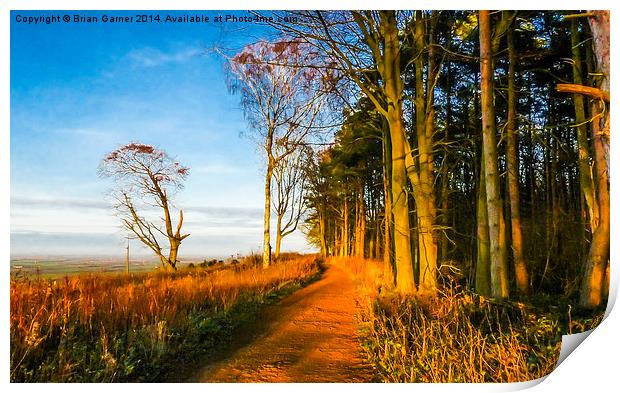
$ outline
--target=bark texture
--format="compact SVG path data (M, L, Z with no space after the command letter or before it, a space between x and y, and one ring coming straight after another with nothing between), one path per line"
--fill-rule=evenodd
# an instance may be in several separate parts
M508 276L505 245L505 238L502 233L503 207L500 193L497 148L494 106L492 45L491 40L491 23L489 11L479 11L480 50L481 64L481 102L482 120L483 152L485 167L485 178L489 231L491 267L491 295L496 298L505 298L509 297Z

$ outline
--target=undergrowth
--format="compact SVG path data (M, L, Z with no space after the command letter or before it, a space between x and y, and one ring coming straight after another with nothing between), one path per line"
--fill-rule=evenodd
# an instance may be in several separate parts
M190 367L194 361L225 342L235 328L256 317L262 304L273 300L283 293L303 285L317 276L320 268L313 257L303 257L276 264L267 269L251 266L239 266L213 271L190 269L175 273L145 273L128 276L94 274L69 277L59 280L12 280L10 290L11 314L10 321L11 365L10 378L11 382L86 382L165 381Z
M389 279L384 276L382 265L379 261L356 259L332 259L331 263L340 264L352 274L360 290L360 333L362 348L368 360L374 367L379 379L385 382L516 382L537 379L552 372L558 360L562 335L584 331L596 327L603 318L603 310L586 313L575 313L567 301L538 297L528 303L499 302L478 295L446 277L437 297L405 297L394 292Z

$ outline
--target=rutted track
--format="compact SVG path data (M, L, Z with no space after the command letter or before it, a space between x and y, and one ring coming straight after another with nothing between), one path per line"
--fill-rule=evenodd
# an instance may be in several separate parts
M355 289L351 278L339 267L331 265L327 267L322 278L278 303L270 306L263 312L256 326L246 326L240 334L248 344L240 347L232 348L226 353L219 354L219 360L203 367L190 381L195 382L372 382L372 370L362 359L356 333L354 317L355 309Z

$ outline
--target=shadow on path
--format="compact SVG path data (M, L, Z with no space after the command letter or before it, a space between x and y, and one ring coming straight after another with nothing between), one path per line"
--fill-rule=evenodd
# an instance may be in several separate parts
M268 306L255 322L240 329L235 335L230 346L212 355L206 365L190 378L189 382L371 382L373 373L369 365L363 361L356 336L354 286L348 274L336 266L329 265L320 280L298 291L276 304Z

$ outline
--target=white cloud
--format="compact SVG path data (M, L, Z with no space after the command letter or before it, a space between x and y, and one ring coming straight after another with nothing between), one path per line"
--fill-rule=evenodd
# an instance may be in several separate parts
M77 128L73 129L60 129L56 131L60 133L68 134L79 137L102 138L108 138L117 137L118 135L116 132L85 128Z
M200 55L203 51L198 48L185 48L172 52L166 52L150 47L146 47L144 48L136 49L128 54L127 57L134 66L147 68L154 67L170 63L182 63L192 59Z
M12 209L17 208L50 208L53 210L60 208L74 209L79 208L104 209L108 209L111 205L103 200L97 199L56 197L50 196L40 196L36 197L28 196L12 196L11 201Z

